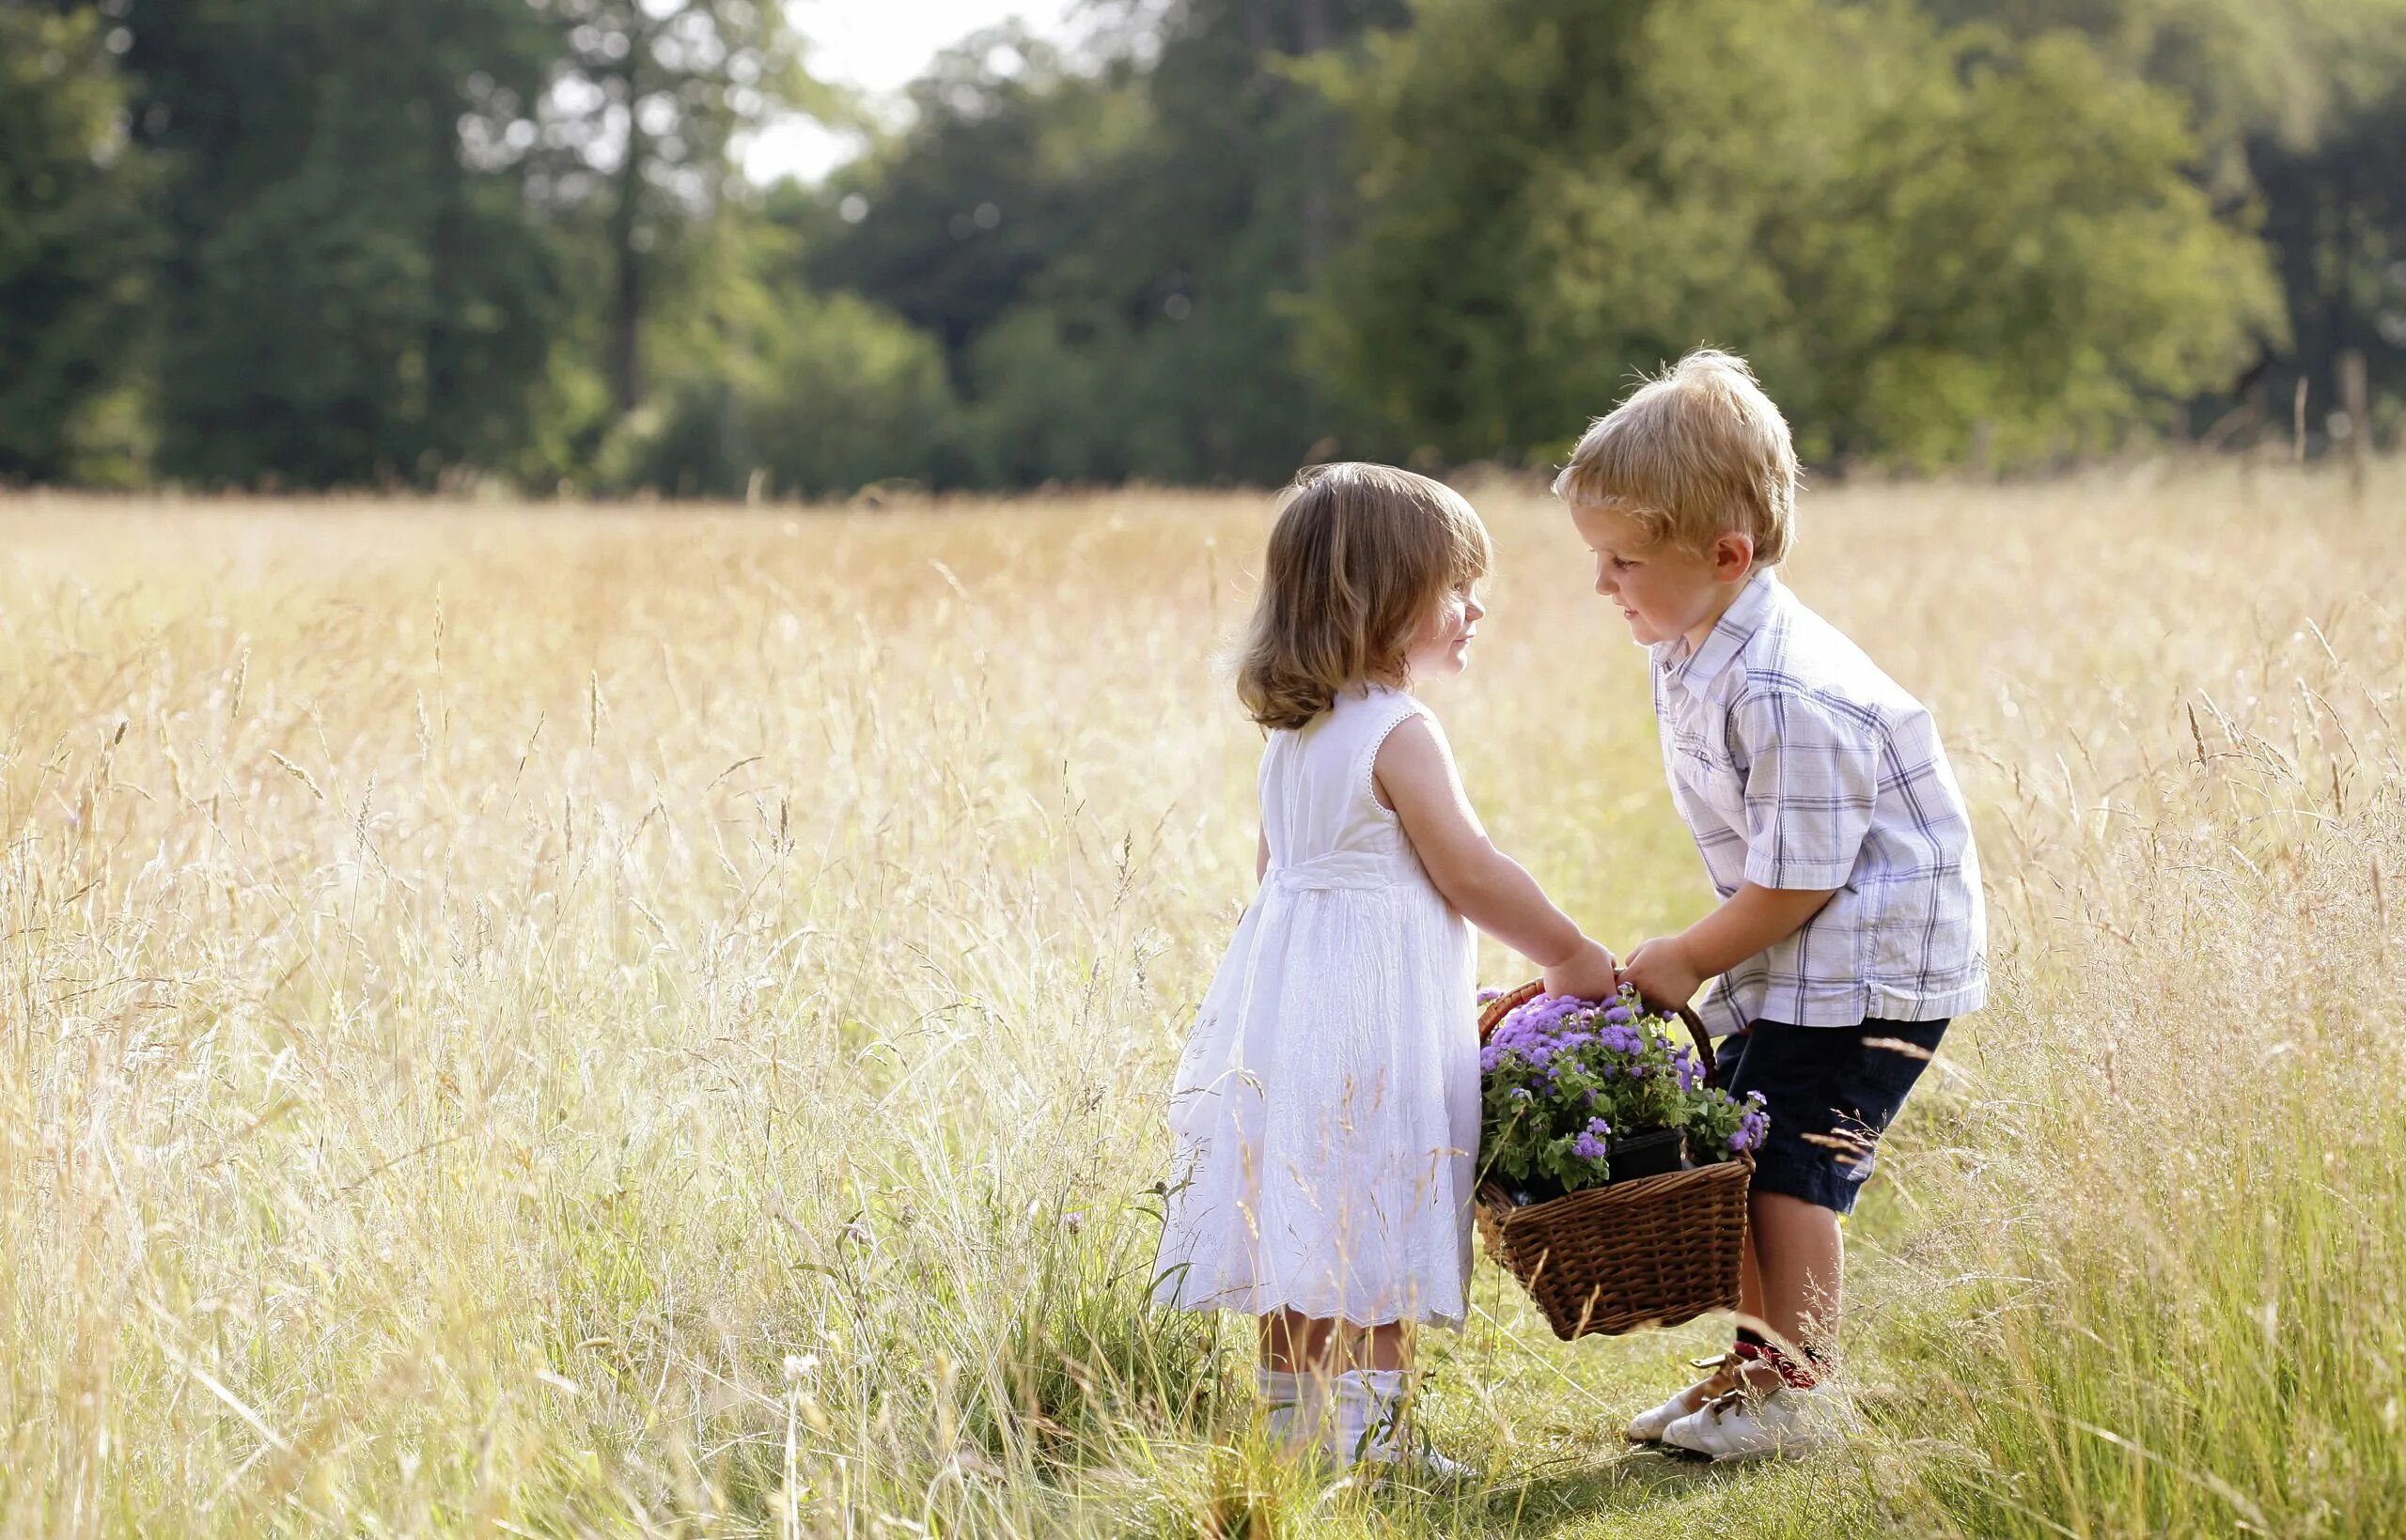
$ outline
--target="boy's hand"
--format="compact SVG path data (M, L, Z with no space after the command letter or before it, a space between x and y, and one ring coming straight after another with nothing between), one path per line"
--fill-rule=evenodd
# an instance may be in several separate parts
M1583 936L1580 946L1570 957L1543 971L1543 986L1548 993L1592 1001L1609 1000L1617 990L1617 972L1613 955L1600 943Z
M1634 986L1645 1001L1671 1008L1685 1004L1695 996L1704 977L1690 958L1681 936L1652 939L1640 944L1630 956L1620 971L1620 981Z

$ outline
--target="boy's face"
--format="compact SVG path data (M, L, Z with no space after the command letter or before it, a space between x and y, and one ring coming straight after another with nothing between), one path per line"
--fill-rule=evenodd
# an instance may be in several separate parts
M1700 643L1733 600L1753 568L1751 539L1744 535L1724 534L1708 552L1698 553L1668 542L1650 542L1641 525L1627 513L1611 507L1572 506L1570 510L1574 525L1596 556L1596 593L1617 603L1630 625L1633 640L1646 646L1685 636L1693 646Z

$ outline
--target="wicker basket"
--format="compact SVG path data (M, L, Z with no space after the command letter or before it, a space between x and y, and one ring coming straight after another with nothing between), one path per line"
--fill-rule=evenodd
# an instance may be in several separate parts
M1736 1159L1577 1191L1551 1201L1515 1206L1496 1181L1480 1184L1476 1202L1477 1225L1490 1253L1521 1282L1562 1341L1591 1334L1620 1334L1645 1326L1672 1326L1738 1303L1753 1161L1742 1155ZM1492 1001L1479 1018L1482 1043L1506 1014L1542 991L1534 982ZM1709 1082L1714 1075L1712 1048L1694 1013L1682 1006L1681 1017L1698 1045Z

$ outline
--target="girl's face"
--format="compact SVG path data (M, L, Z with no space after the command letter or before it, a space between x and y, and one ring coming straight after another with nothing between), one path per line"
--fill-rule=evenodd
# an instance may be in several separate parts
M1466 667L1469 645L1476 633L1476 623L1486 613L1477 597L1475 583L1448 592L1434 612L1425 621L1407 649L1406 665L1411 678L1417 681L1458 675Z

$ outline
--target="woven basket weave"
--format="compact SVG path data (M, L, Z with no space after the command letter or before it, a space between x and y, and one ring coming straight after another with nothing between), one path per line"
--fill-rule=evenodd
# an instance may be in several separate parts
M1476 1222L1489 1252L1520 1281L1562 1341L1591 1334L1618 1334L1648 1326L1672 1326L1738 1303L1753 1160L1742 1156L1731 1160L1577 1191L1550 1201L1515 1206L1499 1182L1481 1183L1476 1198ZM1508 1013L1542 992L1533 982L1491 1002L1479 1019L1482 1044ZM1715 1075L1712 1048L1692 1010L1680 1013L1697 1044L1709 1081Z

